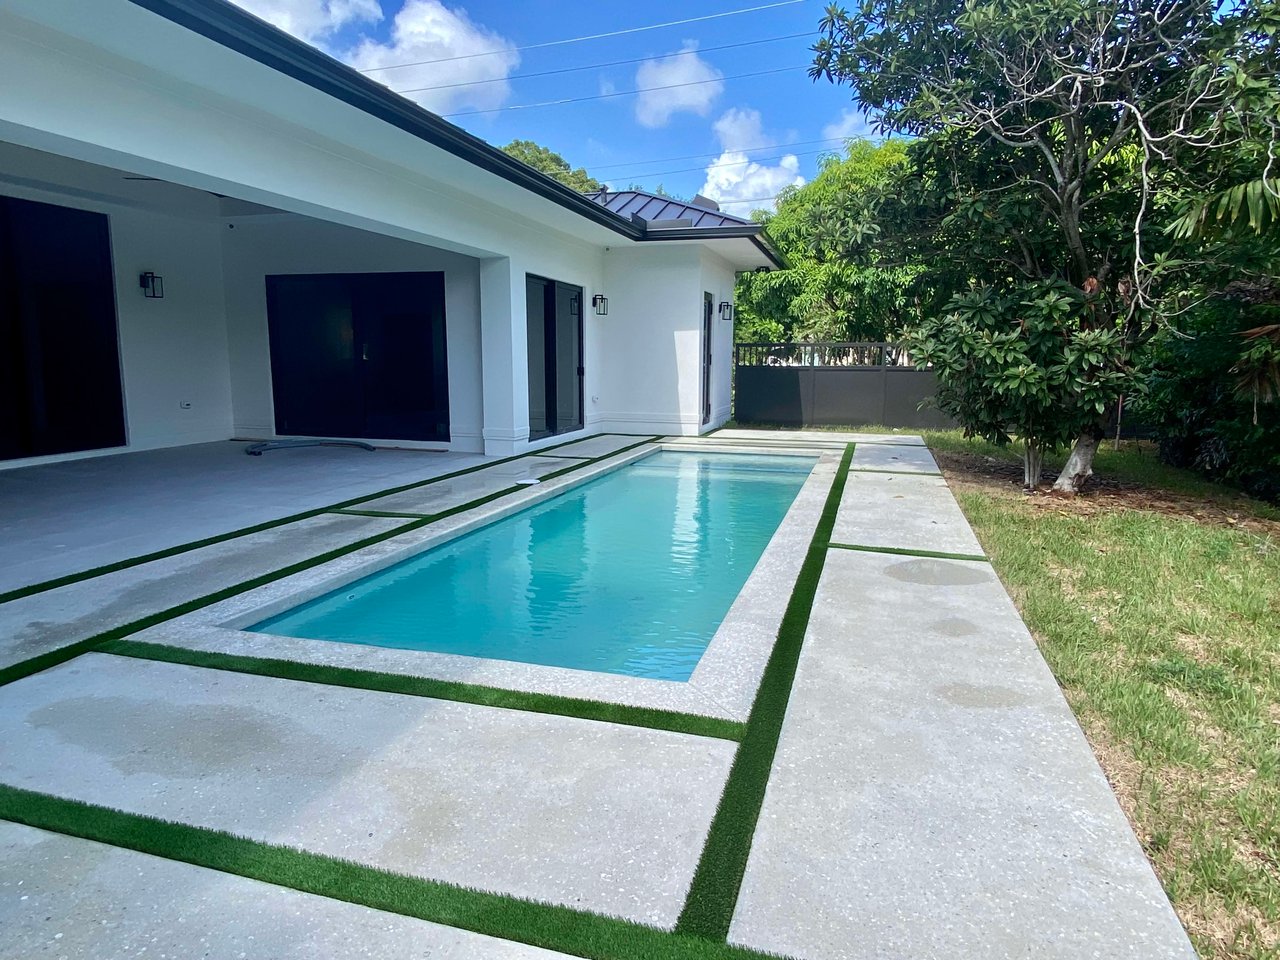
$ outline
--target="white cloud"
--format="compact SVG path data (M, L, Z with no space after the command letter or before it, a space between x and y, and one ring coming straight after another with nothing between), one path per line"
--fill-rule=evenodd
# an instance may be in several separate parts
M318 44L335 31L350 24L376 23L382 20L383 14L379 0L232 0L240 7L287 32L310 43Z
M729 151L738 151L758 147L772 147L775 141L764 133L761 113L757 110L746 108L731 108L720 117L713 125L713 130L719 139L723 149Z
M806 181L799 173L799 160L795 154L784 155L774 164L760 163L749 160L746 149L771 146L774 141L765 135L760 112L752 109L732 108L712 125L724 152L707 167L705 181L700 193L718 202L727 213L743 216L758 208L770 208L775 205L772 199L783 187L802 184Z
M438 0L408 0L393 21L388 43L366 39L343 58L358 70L408 63L417 65L379 71L370 75L433 111L443 113L462 108L485 110L503 105L510 93L508 78L521 61L511 41L471 20L464 10L447 8ZM444 87L412 92L421 87Z
M863 112L855 108L846 108L841 113L840 117L823 128L822 135L823 139L848 139L873 136L874 132L871 122Z
M686 41L680 51L671 55L648 60L641 64L636 73L636 89L643 91L638 95L635 107L636 121L646 128L664 127L675 113L688 112L705 117L724 88L723 73L697 55L697 42Z

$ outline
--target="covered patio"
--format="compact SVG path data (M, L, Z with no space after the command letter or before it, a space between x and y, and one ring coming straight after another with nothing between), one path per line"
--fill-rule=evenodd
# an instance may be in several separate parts
M613 211L606 197L579 194L324 55L226 4L113 0L78 8L21 0L0 12L0 276L4 277L0 338L7 351L0 400L13 412L0 429L0 467L237 438L343 437L399 446L506 457L563 439L601 432L697 435L726 421L730 404L731 308L736 273L779 264L756 224L691 204L647 219Z

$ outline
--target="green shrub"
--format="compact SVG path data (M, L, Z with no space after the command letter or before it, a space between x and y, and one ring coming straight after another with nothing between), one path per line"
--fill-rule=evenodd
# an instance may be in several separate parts
M1280 403L1273 402L1264 389L1258 390L1260 369L1280 356L1280 347L1240 336L1243 331L1277 321L1280 310L1219 299L1197 311L1189 321L1190 338L1170 334L1160 337L1151 354L1148 395L1142 400L1142 417L1154 427L1162 459L1171 465L1195 469L1214 479L1233 484L1258 497L1280 501Z

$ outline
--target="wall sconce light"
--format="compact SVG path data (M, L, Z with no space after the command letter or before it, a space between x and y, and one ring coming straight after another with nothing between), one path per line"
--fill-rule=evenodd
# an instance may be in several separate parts
M609 312L609 302L607 297L601 294L595 294L592 299L592 305L597 316L607 316Z
M163 278L152 272L145 272L140 274L139 279L139 286L143 289L144 297L154 299L159 299L164 297Z
M719 314L722 320L729 321L733 319L734 308L732 303L727 301L723 301L719 303Z

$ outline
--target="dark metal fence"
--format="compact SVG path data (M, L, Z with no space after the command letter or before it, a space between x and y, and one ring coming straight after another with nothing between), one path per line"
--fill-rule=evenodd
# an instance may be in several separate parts
M904 348L897 344L866 342L803 342L799 343L740 343L735 346L735 366L791 366L851 368L909 364Z
M794 426L854 426L870 424L908 428L948 428L956 423L928 402L936 392L936 376L929 370L917 370L903 346L889 343L823 342L819 343L742 343L735 346L735 418L738 422Z

